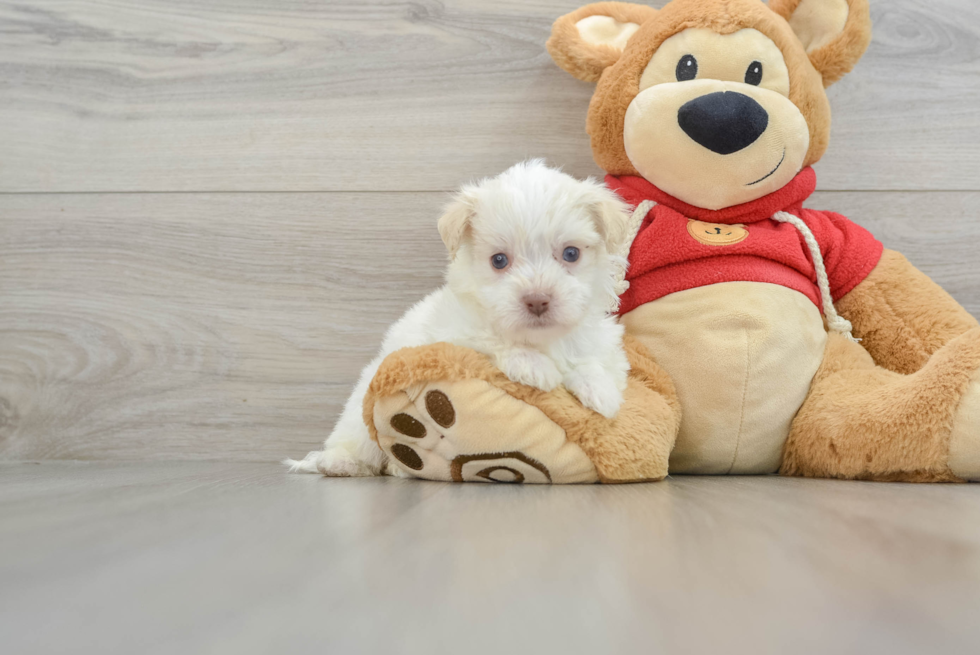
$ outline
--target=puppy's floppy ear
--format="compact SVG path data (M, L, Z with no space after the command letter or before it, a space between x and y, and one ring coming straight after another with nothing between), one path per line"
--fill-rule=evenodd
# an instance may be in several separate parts
M866 50L871 40L871 19L867 0L770 0L770 9L786 19L803 45L811 62L823 78L825 88L829 86L851 71Z
M476 198L476 192L475 187L470 186L462 188L453 198L445 208L443 214L438 221L437 228L451 258L454 258L459 248L464 235L469 226L471 221L475 214Z
M592 182L591 187L587 193L585 203L595 223L597 231L605 243L607 252L617 255L627 256L630 244L626 242L630 236L630 224L631 212L629 206L615 193L600 183Z
M619 2L598 2L581 8L556 20L546 46L554 61L563 69L581 80L592 82L598 81L603 71L619 59L629 39L639 28L641 24L655 15L657 11L649 6Z

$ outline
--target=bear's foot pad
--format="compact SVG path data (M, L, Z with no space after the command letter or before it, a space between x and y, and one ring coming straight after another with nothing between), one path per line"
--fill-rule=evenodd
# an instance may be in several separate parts
M452 382L444 381L413 385L387 396L378 398L373 407L373 417L379 444L392 463L409 476L433 480L514 483L592 483L598 480L595 466L579 446L568 441L565 431L537 408L513 397L497 387L481 379L466 379Z

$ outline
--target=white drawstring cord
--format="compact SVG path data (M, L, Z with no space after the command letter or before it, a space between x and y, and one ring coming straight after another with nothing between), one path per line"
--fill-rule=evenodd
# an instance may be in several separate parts
M644 200L636 207L629 220L627 227L627 237L620 248L620 252L612 253L621 259L621 263L615 274L614 292L616 297L613 312L617 311L619 302L618 298L629 289L630 284L625 278L628 265L628 259L632 243L636 237L645 218L658 203L651 200Z
M787 212L780 211L773 215L772 219L778 222L790 224L800 232L810 252L813 261L825 316L829 329L842 335L854 342L861 341L853 337L852 330L852 325L849 321L838 314L832 300L829 281L820 248L811 230L800 218Z

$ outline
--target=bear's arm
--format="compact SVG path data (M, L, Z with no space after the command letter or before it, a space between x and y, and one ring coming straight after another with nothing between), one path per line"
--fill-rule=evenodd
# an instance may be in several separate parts
M915 267L901 253L885 249L880 260L870 274L836 303L839 313L853 323L853 333L880 366L906 375L921 369L932 354L951 340L978 325L978 321L943 289Z

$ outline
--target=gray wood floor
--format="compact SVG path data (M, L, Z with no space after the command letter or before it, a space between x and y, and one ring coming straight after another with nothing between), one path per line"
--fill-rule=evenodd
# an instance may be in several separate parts
M288 476L272 464L48 462L0 465L0 642L5 653L359 653L608 653L701 652L750 653L977 653L980 628L980 486L903 485L771 478L674 478L658 484L545 488L431 483L390 479L330 480L314 476Z
M287 476L275 461L304 453L324 439L358 370L370 359L387 325L439 282L445 256L433 225L448 190L469 179L498 172L521 158L542 155L575 175L596 175L583 125L591 87L558 71L543 49L552 20L586 1L196 0L0 0L0 462L0 626L2 653L534 652L976 652L980 636L980 486L908 486L760 478L671 480L649 485L544 489ZM972 0L872 0L875 40L856 72L829 90L835 114L831 150L817 167L820 190L810 206L845 213L910 258L980 316L980 4Z

